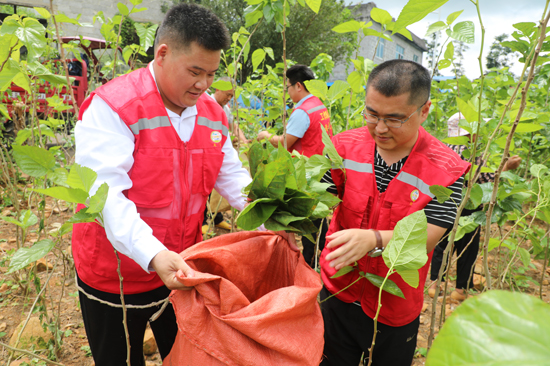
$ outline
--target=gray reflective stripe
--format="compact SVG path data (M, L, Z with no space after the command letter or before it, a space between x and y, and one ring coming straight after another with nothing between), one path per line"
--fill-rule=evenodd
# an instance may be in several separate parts
M228 128L226 126L225 127L221 121L212 121L204 117L198 117L197 122L198 125L206 127L215 130L222 130L223 134L223 135L228 136L229 132Z
M171 126L169 118L164 116L155 117L150 119L144 118L140 119L135 123L130 125L129 127L134 134L135 135L139 134L139 131L147 129L154 129L160 127L167 127Z
M364 163L360 163L352 160L346 159L344 159L343 162L344 168L352 170L363 173L368 173L372 174L373 172L373 168L372 164Z
M433 198L436 196L432 194L429 189L430 186L417 177L405 172L401 172L396 178L400 181L413 186L419 190L420 192Z
M308 112L306 113L310 114L317 111L322 109L326 109L327 108L323 105L321 105L316 107L315 107L306 111Z

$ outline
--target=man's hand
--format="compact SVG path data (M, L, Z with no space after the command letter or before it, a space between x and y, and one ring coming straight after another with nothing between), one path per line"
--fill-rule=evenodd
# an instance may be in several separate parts
M376 247L376 238L374 234L371 230L355 229L348 229L346 230L338 231L326 237L329 241L326 246L329 248L335 248L341 246L327 255L326 260L330 262L329 266L338 270L357 261L365 256L370 251Z
M265 131L261 131L258 135L256 139L256 140L261 142L262 141L266 138L269 140L271 136L271 134L269 132Z
M283 230L279 231L276 231L275 233L281 236L289 242L291 248L296 251L300 251L300 250L297 246L295 235L294 233L289 233Z
M192 288L185 286L180 282L179 282L176 276L178 270L181 270L186 277L194 277L194 272L177 253L167 250L163 250L156 254L151 261L150 265L157 273L167 287L172 290L178 289L181 290L189 290Z
M511 156L507 161L503 169L503 171L514 170L518 168L521 163L522 159L517 155L513 155L515 156Z

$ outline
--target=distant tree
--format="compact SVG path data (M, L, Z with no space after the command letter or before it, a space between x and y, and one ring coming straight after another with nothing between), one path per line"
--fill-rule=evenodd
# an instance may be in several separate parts
M318 14L314 13L309 7L303 7L297 4L290 8L290 12L287 16L286 44L287 58L299 63L307 65L321 52L331 55L334 62L345 59L352 50L351 41L355 35L351 33L339 34L330 30L336 25L352 19L351 12L347 9L343 0L323 0ZM243 0L202 0L200 4L210 9L223 20L231 33L236 32L246 24L244 10L248 4ZM275 60L266 57L266 63L272 66L282 61L282 38L281 33L277 31L272 20L271 24L263 23L252 37L251 42L251 52L258 48L271 47L274 52ZM250 58L243 68L243 80L250 74L252 67ZM173 4L184 2L195 2L191 0L171 0ZM165 3L161 9L165 11L170 7Z
M454 59L455 71L457 78L459 78L465 74L464 63L463 65L464 59L464 54L469 48L470 47L463 42L461 41L453 41L455 51L454 54Z
M489 53L486 58L486 69L495 68L510 67L511 65L512 57L514 52L508 47L502 45L501 42L505 41L509 37L505 33L495 37L495 40L491 46Z
M440 76L441 74L437 67L437 62L438 56L441 51L441 45L439 42L439 37L438 32L433 33L425 40L428 51L426 52L428 67L432 72L434 76ZM435 69L435 72L432 71Z

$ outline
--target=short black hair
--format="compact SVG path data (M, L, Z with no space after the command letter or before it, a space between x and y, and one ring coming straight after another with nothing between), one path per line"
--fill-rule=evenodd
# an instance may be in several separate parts
M367 83L367 94L369 86L373 87L376 91L387 97L391 97L409 93L409 104L419 106L426 102L430 97L431 81L430 72L420 64L412 61L400 59L395 59L384 62L373 69L370 74Z
M206 8L197 4L191 3L181 3L171 8L167 13L157 32L155 40L155 50L161 42L172 45L177 50L190 48L192 41L196 43L207 50L216 51L228 48L230 44L230 39L228 31L224 24L213 12Z
M288 79L291 85L293 85L299 82L303 85L306 91L308 91L307 87L305 86L304 82L308 80L314 80L315 78L314 74L310 68L304 65L296 64L288 69L286 72L286 76Z

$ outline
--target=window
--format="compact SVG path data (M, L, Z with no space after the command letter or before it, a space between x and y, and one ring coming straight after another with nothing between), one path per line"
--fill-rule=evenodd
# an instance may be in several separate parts
M378 42L378 47L376 51L376 57L383 59L384 55L385 41L385 39L380 39L379 44Z
M404 48L402 46L396 45L396 59L404 59Z
M419 58L418 55L414 54L416 55L413 55L413 61L417 63L418 63Z

